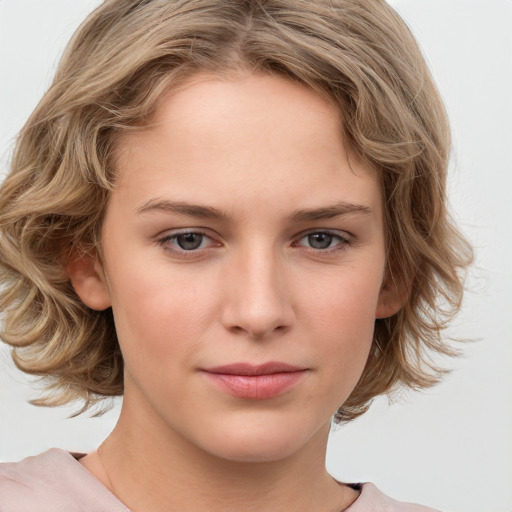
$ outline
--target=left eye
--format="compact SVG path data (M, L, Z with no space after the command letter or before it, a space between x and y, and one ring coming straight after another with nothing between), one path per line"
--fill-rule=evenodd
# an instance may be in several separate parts
M348 244L349 242L346 238L341 235L327 232L313 232L315 233L310 233L304 236L299 240L298 245L309 247L313 249L322 250L331 249L339 245Z

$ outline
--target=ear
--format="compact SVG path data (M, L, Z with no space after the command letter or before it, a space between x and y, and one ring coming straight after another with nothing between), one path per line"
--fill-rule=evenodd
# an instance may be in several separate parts
M71 256L66 265L66 269L74 289L84 304L95 310L104 310L111 306L111 301L110 294L101 262L98 256L87 253L75 251Z
M404 286L396 282L390 281L382 285L379 295L375 316L378 319L387 318L392 316L398 312L404 304L407 299L408 293Z

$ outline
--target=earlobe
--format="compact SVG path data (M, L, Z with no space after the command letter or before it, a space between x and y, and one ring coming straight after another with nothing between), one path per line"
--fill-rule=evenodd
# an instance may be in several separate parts
M390 317L397 313L403 306L406 300L406 295L407 295L403 289L395 283L390 283L382 286L379 296L378 302L375 315L376 319L381 319Z
M111 306L111 300L109 291L102 266L97 255L91 255L87 253L80 253L76 252L71 256L66 265L66 269L71 281L73 288L84 304L95 310L104 310Z

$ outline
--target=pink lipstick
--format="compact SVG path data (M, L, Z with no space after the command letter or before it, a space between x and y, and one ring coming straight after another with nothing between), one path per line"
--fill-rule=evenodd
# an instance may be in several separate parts
M293 388L305 375L308 369L277 362L270 362L260 365L253 365L245 363L239 363L221 366L206 368L202 370L206 378L216 386L234 396L245 399L262 400L274 398Z

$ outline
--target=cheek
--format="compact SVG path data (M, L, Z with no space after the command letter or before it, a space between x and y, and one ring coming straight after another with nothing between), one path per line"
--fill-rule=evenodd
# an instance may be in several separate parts
M112 306L119 340L127 363L133 359L134 363L140 366L145 366L151 362L154 368L162 367L163 371L169 370L168 365L173 363L175 356L193 352L196 346L200 344L204 333L215 314L215 297L211 290L192 280L183 278L179 273L167 274L160 268L159 272L147 269L126 273L126 269L118 268L118 276L123 275L123 279L113 279L117 285L112 289L113 299ZM155 361L161 364L155 366ZM131 276L127 280L124 276Z
M359 268L350 268L336 269L332 272L323 276L315 276L307 282L303 288L302 297L302 309L310 311L312 320L322 325L327 329L331 328L347 334L372 331L377 307L382 278L379 265L370 266L366 265Z
M379 272L359 272L346 270L335 273L323 282L317 279L309 283L307 297L302 301L301 309L305 312L305 316L318 356L323 358L324 367L328 370L340 388L349 391L357 382L367 359L373 338L376 310L380 287L381 277Z

